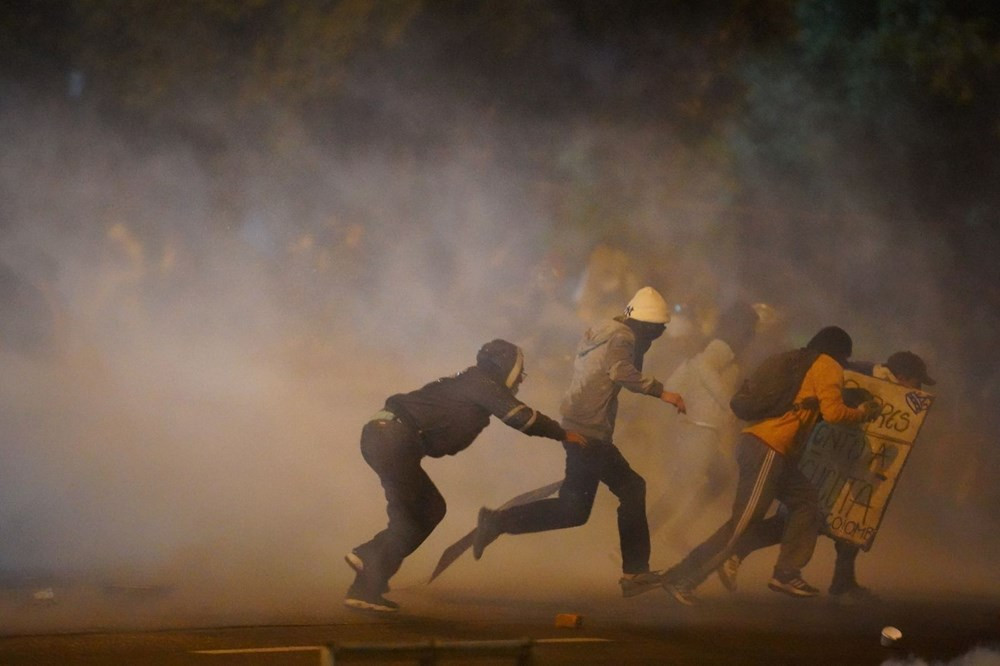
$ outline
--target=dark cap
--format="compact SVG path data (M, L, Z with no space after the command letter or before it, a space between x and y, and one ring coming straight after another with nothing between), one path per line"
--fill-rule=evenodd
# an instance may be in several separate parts
M899 351L891 355L887 360L885 364L893 374L897 377L911 378L916 379L925 385L935 385L937 382L928 375L926 365L923 359L916 354L909 351Z

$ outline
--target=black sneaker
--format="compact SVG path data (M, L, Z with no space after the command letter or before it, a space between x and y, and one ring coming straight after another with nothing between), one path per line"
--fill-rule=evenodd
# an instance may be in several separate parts
M624 576L620 578L619 583L622 589L623 597L627 598L635 596L654 589L662 584L662 572L645 572L629 576Z
M358 581L364 579L366 575L364 562L356 551L352 550L343 557L348 566L356 573ZM381 587L381 591L383 594L389 591L389 588L387 580Z
M400 606L392 601L385 598L380 594L376 594L367 592L358 585L352 585L348 592L344 601L344 605L353 609L380 612L397 612Z
M479 511L476 531L473 540L472 546L474 559L479 560L487 546L495 540L501 533L499 525L499 511L493 510L483 507Z
M769 580L768 587L772 590L796 597L813 597L818 595L820 591L806 582L798 575L787 576L789 577L775 575Z
M881 600L871 589L855 584L853 585L840 588L831 588L829 592L830 599L839 604L846 605L878 604Z

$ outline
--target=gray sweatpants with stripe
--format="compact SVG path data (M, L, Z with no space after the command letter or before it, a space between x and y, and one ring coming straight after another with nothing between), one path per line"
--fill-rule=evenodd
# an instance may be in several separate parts
M739 477L731 518L704 542L695 548L680 562L667 572L667 580L699 584L729 557L738 538L747 530L753 531L763 520L775 498L788 508L788 521L782 536L779 555L774 572L782 577L798 575L812 557L820 526L817 491L810 481L801 473L793 460L779 454L755 436L743 432L736 449Z

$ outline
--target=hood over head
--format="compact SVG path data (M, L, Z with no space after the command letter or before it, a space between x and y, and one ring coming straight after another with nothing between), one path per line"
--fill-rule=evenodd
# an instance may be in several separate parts
M853 353L853 341L849 334L841 328L836 326L828 326L817 332L807 344L806 348L825 354L833 358L843 366Z
M493 376L507 387L513 389L523 370L524 360L522 350L514 344L502 339L495 339L484 344L477 353L476 365L480 368Z

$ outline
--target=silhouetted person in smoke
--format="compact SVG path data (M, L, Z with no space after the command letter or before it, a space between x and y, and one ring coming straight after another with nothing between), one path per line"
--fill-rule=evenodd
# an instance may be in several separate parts
M724 586L731 591L735 591L738 568L744 559L753 551L778 544L787 523L787 512L782 506L775 515L760 523L755 530L748 530L739 541L732 554L717 571ZM891 354L884 364L874 364L870 362L852 362L848 364L849 369L866 374L910 388L920 389L925 385L932 385L936 383L929 375L924 360L918 355L908 351L900 351ZM836 557L832 580L828 592L835 599L844 603L860 603L876 601L878 597L868 589L857 582L855 562L861 549L858 545L831 537L834 542ZM851 399L845 396L845 402L851 404Z
M754 422L743 430L736 451L739 476L731 518L664 575L663 588L682 604L691 605L697 602L693 591L713 571L728 559L744 531L763 520L773 500L780 500L788 509L788 521L782 534L780 551L769 586L772 590L799 597L815 596L820 592L801 578L801 570L812 557L820 526L817 490L798 468L796 458L807 434L820 416L830 423L863 421L873 414L874 405L867 403L864 408L849 408L842 400L843 369L853 350L852 339L842 328L832 326L821 329L805 347L816 355L801 382L790 410L779 416Z
M588 520L599 483L603 482L619 498L618 521L623 575L620 581L624 596L632 596L653 588L659 583L659 575L649 572L650 540L645 508L645 480L630 465L612 441L618 404L618 395L621 389L656 397L684 412L685 406L681 395L664 390L662 382L641 372L643 357L653 341L662 335L670 318L667 304L659 293L651 287L644 287L635 294L622 315L605 321L587 330L577 348L571 384L561 406L563 427L578 431L587 437L588 445L584 448L565 443L566 457L565 477L556 498L545 499L501 510L481 508L473 548L475 558L479 560L485 548L501 534L520 534L545 531L582 525Z
M692 507L710 505L731 487L734 470L732 452L739 429L729 404L742 375L740 355L754 337L758 316L752 305L741 301L731 305L722 312L711 339L702 350L683 361L667 380L667 384L684 396L688 415L676 426L672 447L657 447L661 453L661 465L671 460L683 459L672 480L665 485L663 493L651 502L648 513L651 531L655 533L662 526L668 533L678 533L685 528ZM677 502L675 498L680 488L689 489L683 502Z
M522 350L510 342L498 339L484 344L477 354L476 364L452 376L439 379L409 393L393 395L363 428L360 447L364 459L378 475L387 499L388 526L369 541L353 549L344 558L356 574L344 603L351 608L388 612L398 610L398 605L382 595L388 591L388 581L399 569L404 559L423 542L445 515L446 502L421 466L423 456L438 457L455 454L468 448L494 415L509 426L532 436L539 436L561 441L568 447L583 447L587 440L577 432L567 431L552 419L517 400L515 395L525 376Z

